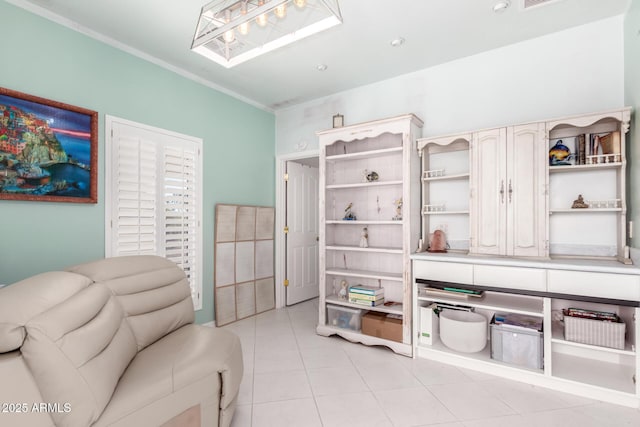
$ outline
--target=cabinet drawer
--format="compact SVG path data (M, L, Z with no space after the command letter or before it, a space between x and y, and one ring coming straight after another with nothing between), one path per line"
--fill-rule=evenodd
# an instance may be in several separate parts
M546 270L542 269L528 268L476 265L474 268L474 284L481 286L489 286L503 288L530 290L538 291L542 292L546 291Z
M443 262L439 262L415 260L413 265L415 278L427 279L431 280L467 284L473 284L473 266L470 264L466 264Z
M623 300L640 301L640 276L604 273L597 273L573 271L557 270L549 270L548 275L548 292L558 293L580 295Z

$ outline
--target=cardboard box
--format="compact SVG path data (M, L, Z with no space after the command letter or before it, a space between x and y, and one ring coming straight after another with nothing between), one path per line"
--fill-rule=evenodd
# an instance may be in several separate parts
M395 315L387 315L386 313L372 312L368 312L362 316L362 333L368 335L390 340L399 342L403 342L402 319L391 317Z

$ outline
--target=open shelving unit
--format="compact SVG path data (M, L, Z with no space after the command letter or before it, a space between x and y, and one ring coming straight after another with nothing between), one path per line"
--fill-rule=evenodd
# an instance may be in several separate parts
M418 140L418 148L421 159L422 217L423 245L422 250L428 250L430 234L439 229L445 232L451 251L469 252L470 226L469 218L470 210L469 196L470 186L470 149L473 135L464 133L433 138L422 138Z
M320 158L319 176L320 180L320 287L318 335L339 335L349 340L369 345L384 345L403 355L412 356L410 254L417 246L418 234L411 235L410 230L419 230L418 218L411 213L419 211L419 165L415 142L423 123L413 114L319 132ZM402 342L364 334L360 331L340 327L328 321L327 307L353 309L384 313L402 317ZM384 288L385 301L396 302L391 306L378 305L373 307L349 302L338 295L344 280L350 285L361 285ZM365 234L367 245L361 244ZM347 212L352 213L351 218L347 219Z
M549 230L549 256L599 257L614 259L629 263L626 247L627 226L626 219L626 148L625 137L628 130L631 110L625 107L619 110L571 117L550 121L546 123L549 151L559 142L570 150L571 154L565 164L555 164L550 160L548 168L549 185L548 198ZM572 208L573 201L577 199L578 195L582 196L590 208ZM593 206L593 200L601 202L604 206ZM608 144L603 143L604 138L608 138Z
M637 349L640 339L640 269L612 261L601 261L591 267L582 262L502 260L483 257L443 256L436 254L415 254L414 258L414 307L415 355L430 359L583 396L636 408L640 407L640 385L636 383L640 373L640 354ZM489 350L491 343L490 338L484 350L476 353L461 353L446 347L441 341L435 340L429 345L420 340L422 332L420 314L434 315L428 309L434 302L465 306L489 319L496 313L517 313L542 319L543 370L507 364L493 359ZM562 310L570 307L603 312L615 313L625 325L625 344L617 348L571 341L565 338ZM427 291L431 287L441 288L444 286L485 292L482 298L461 295L452 296ZM488 269L495 269L490 279L493 283L486 283ZM466 275L459 274L464 270Z

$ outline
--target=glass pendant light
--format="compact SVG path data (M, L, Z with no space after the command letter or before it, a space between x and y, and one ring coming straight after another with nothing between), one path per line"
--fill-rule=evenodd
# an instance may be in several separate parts
M274 14L279 18L281 19L286 17L286 3L282 3L282 4L277 6L274 10Z

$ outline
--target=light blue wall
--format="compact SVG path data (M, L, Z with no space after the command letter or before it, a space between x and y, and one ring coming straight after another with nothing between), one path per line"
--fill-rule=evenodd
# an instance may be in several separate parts
M633 107L633 112L628 149L629 172L628 177L628 190L630 212L628 218L634 222L634 237L631 242L631 247L640 248L640 110L640 0L632 0L630 8L625 17L624 28L625 72L625 104Z
M204 142L204 282L203 309L196 314L199 323L213 320L213 254L214 208L216 203L254 204L268 206L274 206L274 156L275 120L273 115L78 33L0 1L0 86L46 98L94 110L99 112L99 140L98 187L99 203L94 205L7 201L0 201L0 283L10 283L40 272L62 268L104 256L104 118L106 114L202 138Z

